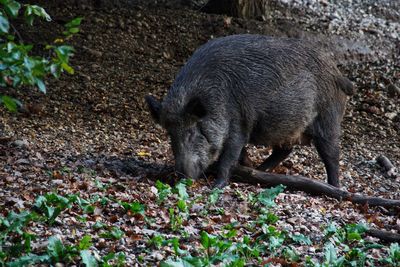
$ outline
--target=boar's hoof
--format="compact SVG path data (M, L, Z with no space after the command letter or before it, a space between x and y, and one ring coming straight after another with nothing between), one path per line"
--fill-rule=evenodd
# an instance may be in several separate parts
M213 188L217 188L222 189L226 186L228 185L229 181L228 179L224 179L220 178L216 180L213 186Z

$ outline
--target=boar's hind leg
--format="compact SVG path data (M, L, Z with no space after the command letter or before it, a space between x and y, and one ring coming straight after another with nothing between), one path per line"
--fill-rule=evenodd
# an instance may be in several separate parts
M327 173L328 183L336 187L340 187L339 182L339 153L340 153L338 136L334 135L334 136L330 138L316 137L314 139L314 143L319 154L321 158L324 163Z
M257 169L263 171L267 170L271 170L273 169L280 164L283 160L287 158L292 151L293 148L291 146L290 148L274 147L272 153L261 165L257 167Z

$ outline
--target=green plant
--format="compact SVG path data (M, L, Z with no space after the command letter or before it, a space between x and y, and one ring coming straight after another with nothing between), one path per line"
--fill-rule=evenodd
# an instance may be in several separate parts
M33 86L38 88L41 92L46 93L46 86L44 80L49 73L56 78L59 78L62 72L73 74L74 70L69 64L69 60L75 50L70 46L62 44L64 39L56 39L55 43L45 47L45 50L49 51L49 57L32 55L33 44L24 44L24 43L19 33L15 28L12 23L16 18L23 17L29 26L33 26L34 18L38 17L51 22L51 18L43 8L39 6L26 4L22 6L18 1L12 0L0 0L0 88L20 88L24 86ZM6 95L0 92L0 101L9 111L16 111L18 106L22 104L16 99ZM82 18L76 18L65 25L66 29L64 33L68 40L73 34L78 32Z
M170 222L170 226L173 231L177 231L181 229L184 222L188 217L189 213L189 208L192 203L189 200L189 195L187 191L187 187L192 185L192 180L182 180L172 188L168 185L164 184L159 181L156 182L156 186L158 194L158 198L157 203L162 204L160 203L165 203L167 199L174 199L173 205L168 205L167 211L168 210Z
M102 257L99 265L102 267L112 267L110 266L119 267L126 266L125 262L126 256L123 252L118 252L120 253L110 253Z
M0 263L10 257L16 257L24 253L29 253L31 250L31 241L35 239L36 236L25 229L28 224L32 221L37 221L39 216L34 212L23 211L20 213L11 212L6 218L0 216ZM8 242L12 239L12 243Z
M122 201L117 202L127 211L131 212L133 214L142 214L142 216L145 212L145 206L139 202L136 201L131 203L126 202Z
M171 188L168 184L165 184L158 180L156 182L156 186L158 194L158 196L157 203L160 204L172 193Z
M112 227L110 230L100 233L100 236L105 238L118 240L122 238L125 234L120 228L116 227Z
M87 266L97 266L97 260L91 253L88 249L92 246L91 240L91 236L84 236L80 242L76 245L64 245L60 238L56 236L53 236L49 238L46 252L42 255L33 254L31 253L26 254L12 261L7 263L7 266L22 266L31 265L37 263L56 263L60 262L69 263L76 262L79 257L83 263Z
M53 224L56 218L60 215L62 211L72 207L73 203L77 201L78 197L75 195L71 195L66 197L53 193L48 193L43 196L39 196L36 200L33 206L35 210L43 214L49 223L49 224Z
M389 252L389 257L382 259L381 260L382 263L391 264L389 265L396 266L400 266L400 247L398 243L393 243L390 245Z

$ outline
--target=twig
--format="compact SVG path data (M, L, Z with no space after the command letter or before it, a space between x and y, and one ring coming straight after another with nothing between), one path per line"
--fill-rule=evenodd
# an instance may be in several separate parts
M14 32L17 36L20 42L20 43L24 43L23 39L22 38L22 37L19 32L14 26L12 23L9 23L11 26Z

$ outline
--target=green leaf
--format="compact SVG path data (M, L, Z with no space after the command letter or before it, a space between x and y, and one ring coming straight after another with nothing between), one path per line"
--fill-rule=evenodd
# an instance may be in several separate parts
M200 240L200 241L202 245L205 249L209 249L211 245L209 244L211 244L210 239L210 237L208 233L204 231L203 230L200 234L201 239Z
M166 261L164 261L160 263L160 267L189 267L202 266L200 265L194 265L191 263L181 258L179 258L175 260L170 259Z
M91 247L92 245L92 241L91 243L92 239L91 236L85 235L79 243L78 248L80 250L85 250Z
M325 258L325 264L326 262L329 266L334 265L337 259L337 254L336 249L333 245L332 243L327 243L329 244L325 246L325 254L324 252Z
M71 28L76 27L80 25L83 18L82 17L78 17L76 18L75 18L69 22L65 24L66 29L67 28Z
M162 183L161 181L157 180L156 182L156 186L158 193L158 201L156 202L160 203L164 201L169 194L171 194L171 187L167 184Z
M211 193L209 197L209 201L210 205L214 205L218 200L220 196L221 192L223 192L223 190L218 188L214 188Z
M259 202L267 207L271 207L275 206L275 204L274 200L278 195L284 191L285 187L284 185L279 185L277 186L272 188L266 189L257 196L257 199Z
M60 60L60 61L65 63L68 62L68 59L70 55L74 52L74 50L71 46L63 45L62 46L54 47L54 49L57 55Z
M51 18L49 14L41 7L37 5L26 5L26 7L24 15L26 18L31 17L32 17L30 25L32 25L33 20L33 16L37 16L43 18L48 21L51 21Z
M12 267L31 266L36 263L45 263L50 261L50 257L47 255L41 255L31 254L27 254L11 262L7 263L7 266Z
M70 74L74 74L74 69L66 63L65 62L61 64L61 67Z
M302 234L295 234L297 235L292 235L291 238L294 242L296 242L300 244L308 245L312 245L312 243L309 237L305 236Z
M33 26L34 16L32 15L25 15L25 19L28 25Z
M187 206L185 201L181 199L179 201L178 199L177 205L180 211L185 212L187 211Z
M10 25L9 27L9 22L7 17L0 11L0 33L8 33L9 29Z
M398 263L400 266L400 247L398 243L392 243L390 246L390 258L391 258L393 262Z
M284 247L283 252L284 257L292 262L298 262L300 259L300 257L297 252L293 248L289 247Z
M14 18L17 17L19 11L21 7L20 3L14 0L8 0L4 6L4 9L8 15Z
M42 80L38 78L34 79L36 80L36 84L41 92L46 93L46 87L43 81L44 80Z
M76 27L72 27L74 28L70 28L69 31L68 29L69 33L75 34L78 33L80 29Z
M91 254L89 250L82 250L80 253L80 255L82 259L82 263L84 263L86 267L97 267L98 265L96 258Z
M228 231L229 232L225 234L225 238L230 239L236 236L237 235L237 231L236 229L232 229Z
M12 112L16 112L17 110L17 103L18 103L15 99L4 95L0 97L0 102L4 104L4 105L8 110Z
M189 197L188 192L187 194L186 186L185 184L180 182L181 183L179 183L174 187L177 189L179 197L184 200L188 199Z
M47 248L48 254L57 261L60 260L64 257L66 250L65 246L64 246L59 238L55 236L53 236L49 238L49 242Z
M106 238L118 240L122 238L124 235L125 234L124 231L123 231L117 227L113 227L111 230L106 232L100 233L100 236Z
M355 232L350 232L352 233L348 233L347 236L347 240L350 241L357 241L362 239L361 235L359 233Z
M121 202L119 203L124 209L129 211L133 213L134 214L144 214L145 210L145 206L139 202L136 201L131 203L125 202Z

